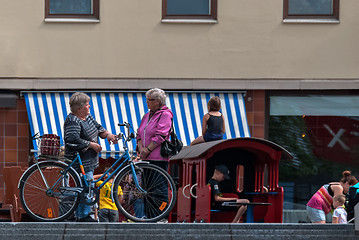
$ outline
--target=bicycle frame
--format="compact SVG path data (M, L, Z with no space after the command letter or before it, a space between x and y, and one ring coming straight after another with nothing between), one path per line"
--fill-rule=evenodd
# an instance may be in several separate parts
M128 150L128 146L127 142L131 141L131 139L129 129L129 124L128 126L126 122L124 126L127 126L128 131L127 136L125 139L124 134L120 133L118 134L118 138L122 139L123 144L124 148L124 152L109 168L99 179L91 181L91 183L96 183L100 181L114 168L113 172L109 175L107 179L104 179L103 183L98 187L97 186L97 190L101 189L109 180L110 179L116 174L115 178L125 169L123 166L128 163L131 168L132 173L134 177L135 178L133 178L137 188L141 191L145 193L146 193L146 191L142 189L138 182L138 181L137 177L135 173L135 169L134 165L136 164L131 159L131 157ZM114 166L120 162L122 160L123 161L115 170ZM88 184L88 181L86 181L86 175L84 175L85 179L85 183ZM81 159L80 160L80 164L82 164ZM113 198L112 196L112 200L114 200Z
M89 188L90 191L92 183L97 183L103 179L103 183L95 189L100 190L113 176L117 177L125 168L124 165L129 164L133 177L134 182L137 188L142 192L146 193L139 184L137 177L135 173L135 164L132 160L128 150L128 146L127 141L128 143L131 139L129 130L129 126L127 123L123 124L127 127L128 131L127 137L125 138L124 134L120 133L118 134L118 138L122 140L124 148L124 152L109 168L106 172L102 174L100 178L96 180L89 180L88 182L86 175L80 155L78 153L73 161L69 164L63 163L67 168L60 178L56 180L56 182L51 186L48 185L37 160L35 163L38 169L44 182L48 192L52 194L57 195L58 193L53 192L53 189L57 189L58 185L66 178L66 174L71 168L77 173L73 166L77 161L79 164L80 170L82 174L82 180L84 181L80 181L82 188ZM73 188L74 192L81 193L83 189ZM75 196L75 194L68 193L64 195L71 196ZM104 179L109 173L113 168L113 172L105 179ZM114 170L114 168L121 160L122 162ZM81 180L80 174L78 176L80 180ZM114 201L113 195L111 200ZM141 163L146 163L145 161Z
M111 189L111 198L121 213L128 219L138 222L148 222L157 221L167 216L175 205L176 197L176 186L168 172L158 166L153 165L146 161L134 161L128 147L128 142L134 139L134 134L130 132L131 124L125 123L118 125L127 127L127 136L122 133L118 134L118 140L122 139L124 151L104 173L96 180L90 179L92 172L86 174L81 156L79 151L72 161L65 159L62 162L57 159L35 158L35 164L26 170L19 181L20 199L25 211L35 220L48 222L55 221L61 221L72 215L76 209L82 210L84 206L83 204L87 205L86 210L92 205L99 202L100 198L100 191L107 187L108 183L113 181ZM76 148L76 146L68 143L68 147Z

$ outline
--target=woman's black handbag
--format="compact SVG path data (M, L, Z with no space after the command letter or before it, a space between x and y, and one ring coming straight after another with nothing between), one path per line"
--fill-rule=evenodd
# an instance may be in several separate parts
M170 157L179 153L180 149L181 150L183 146L182 140L178 139L173 127L173 121L172 123L170 135L170 140L165 139L162 143L161 145L161 149L160 153L162 157Z

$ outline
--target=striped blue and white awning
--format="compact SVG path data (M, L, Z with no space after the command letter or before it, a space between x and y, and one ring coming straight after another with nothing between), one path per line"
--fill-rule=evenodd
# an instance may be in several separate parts
M222 101L222 112L225 117L226 132L223 139L242 137L250 137L247 121L243 96L242 92L223 92L219 93L211 92L202 92L198 93L192 92L167 92L166 105L174 112L174 124L176 133L185 146L201 134L202 130L201 124L203 115L207 112L207 103L210 98L215 95L219 96ZM86 92L90 97L90 113L103 127L113 133L125 132L123 128L118 127L117 123L130 122L135 131L140 124L142 116L148 111L146 103L145 92ZM72 92L23 92L26 101L27 109L32 135L39 133L42 135L48 133L57 134L63 143L63 124L66 117L70 112L69 101ZM106 140L98 139L103 149L101 157L105 158L121 152L122 147L122 143L115 145L109 145ZM38 144L34 141L34 150L38 149Z

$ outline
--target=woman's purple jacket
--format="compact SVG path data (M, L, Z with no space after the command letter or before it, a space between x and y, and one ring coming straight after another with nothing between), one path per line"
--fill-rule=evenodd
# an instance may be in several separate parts
M152 141L155 142L157 147L150 152L150 154L146 158L141 160L150 160L169 161L169 157L165 158L160 155L161 144L164 140L164 138L168 139L169 138L173 115L172 111L166 106L164 106L159 110L157 110L154 114L150 120L149 118L150 112L146 113L143 118L137 132L137 140L142 140L142 147L147 147Z

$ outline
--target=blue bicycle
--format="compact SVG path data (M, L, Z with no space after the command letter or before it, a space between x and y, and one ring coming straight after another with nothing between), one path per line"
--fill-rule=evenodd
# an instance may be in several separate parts
M80 201L86 204L93 205L99 201L99 191L110 178L114 177L112 188L112 199L121 213L127 218L136 222L151 222L158 221L168 216L168 215L173 208L176 200L176 190L174 181L168 173L161 168L144 161L134 162L131 158L128 148L128 143L134 138L134 134L129 131L131 127L129 123L125 123L118 126L123 126L128 130L126 135L122 133L118 134L118 138L123 140L124 152L102 176L96 180L87 180L85 174L80 156L78 155L72 162L68 162L56 160L48 160L40 161L37 158L34 165L27 169L19 180L20 198L23 207L27 214L35 220L40 221L49 222L65 220L74 213ZM81 171L80 175L73 167L75 163L79 164ZM91 187L97 182L102 180L104 182L98 187ZM118 196L122 190L123 194L120 201Z

